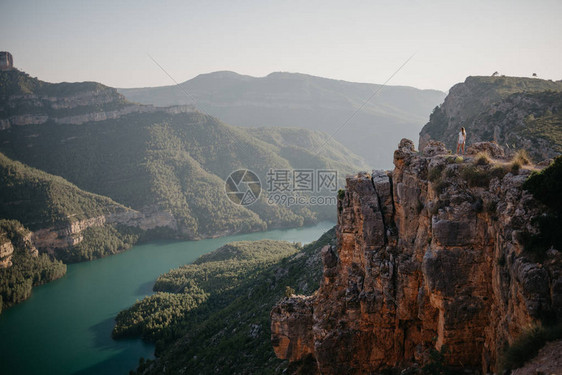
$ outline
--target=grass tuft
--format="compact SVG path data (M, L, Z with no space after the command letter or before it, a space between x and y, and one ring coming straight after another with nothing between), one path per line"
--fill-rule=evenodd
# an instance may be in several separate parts
M477 154L474 159L474 164L478 166L489 165L493 162L487 152L481 152Z
M520 166L532 165L532 162L526 150L520 149L522 150L517 151L512 160L513 164L517 162Z

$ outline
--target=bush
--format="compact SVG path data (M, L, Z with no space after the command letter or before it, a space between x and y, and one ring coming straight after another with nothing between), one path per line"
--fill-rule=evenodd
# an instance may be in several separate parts
M529 329L523 333L508 347L499 360L500 374L504 371L515 369L521 367L528 360L534 357L538 352L546 343L546 342L562 338L562 324L557 324L559 325L548 327L536 326Z
M536 218L533 223L539 228L539 234L523 233L523 242L525 246L525 250L536 255L542 260L547 250L551 247L558 249L562 249L562 233L560 230L560 221L562 217L562 197L560 193L562 190L562 156L559 156L551 165L540 172L533 172L529 178L523 183L523 188L533 194L534 198L543 203L547 208L547 212L542 216Z
M435 183L433 184L433 188L436 193L439 194L443 193L450 185L450 183L446 181L440 179Z
M487 152L481 152L477 154L474 159L474 164L480 166L484 165L488 165L492 162Z
M345 190L340 188L338 191L338 192L337 196L339 200L343 200L343 199L345 196Z
M510 170L512 174L516 175L519 173L519 169L520 171L522 165L520 161L515 160L513 160L510 166Z
M456 169L454 168L448 168L445 173L445 176L448 178L452 178L456 176Z
M522 241L527 252L535 255L537 261L541 261L543 260L547 250L552 247L558 249L562 249L562 231L560 231L560 221L557 215L547 214L546 215L540 216L532 220L532 224L536 225L540 231L536 234L531 234L527 232L522 234Z
M490 184L491 175L485 170L483 170L473 165L468 165L462 169L461 174L462 178L466 180L469 186L474 187L486 187Z
M562 190L562 156L558 156L550 166L539 172L533 172L523 185L523 188L532 193L535 198L558 213L562 212Z
M432 182L435 182L441 178L442 174L442 172L445 166L443 165L439 165L435 167L429 169L428 176L428 180Z
M496 177L500 179L501 180L506 175L508 171L507 170L504 166L494 166L489 172L491 176L492 177Z
M423 374L432 375L436 375L447 374L449 373L444 365L445 361L445 356L448 352L447 346L445 344L440 351L433 349L430 350L429 355L430 361L422 368Z
M294 288L290 287L291 286L286 286L285 291L285 297L289 298L293 296L296 293Z

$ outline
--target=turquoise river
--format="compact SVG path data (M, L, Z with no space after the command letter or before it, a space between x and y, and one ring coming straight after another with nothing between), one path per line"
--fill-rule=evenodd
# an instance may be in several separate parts
M152 293L152 286L159 275L179 266L191 262L201 255L210 252L230 241L269 239L307 243L316 239L334 224L323 222L313 227L279 230L217 238L198 241L158 242L139 245L123 253L90 262L69 265L67 274L61 279L34 289L30 299L3 312L0 316L0 374L10 375L45 374L126 374L136 366L140 357L153 358L153 346L138 340L111 340L111 332L116 314L136 301Z

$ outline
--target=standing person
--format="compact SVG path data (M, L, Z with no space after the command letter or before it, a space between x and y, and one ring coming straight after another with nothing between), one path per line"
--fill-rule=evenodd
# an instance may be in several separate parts
M464 127L461 127L461 131L459 133L458 138L457 149L456 153L458 154L459 152L459 148L460 150L462 146L462 152L464 156L465 149L466 133L466 132Z

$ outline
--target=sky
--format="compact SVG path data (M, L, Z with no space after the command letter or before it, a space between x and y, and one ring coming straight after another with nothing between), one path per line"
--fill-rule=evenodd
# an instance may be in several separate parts
M392 77L388 85L404 85L445 91L470 75L490 75L496 71L504 75L530 76L535 72L539 78L562 80L562 0L518 0L424 1L420 0L368 1L272 1L268 0L184 1L52 0L48 1L0 0L0 50L11 52L17 68L45 81L56 82L97 81L113 87L140 87L170 85L174 81L155 64L151 57L177 82L183 82L200 74L223 70L260 77L276 71L296 72L356 82L382 83Z

